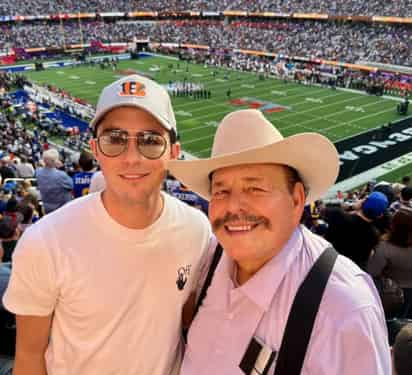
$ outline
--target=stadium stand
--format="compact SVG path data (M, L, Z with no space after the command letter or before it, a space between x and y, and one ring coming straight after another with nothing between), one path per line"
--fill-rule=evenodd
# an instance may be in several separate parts
M412 37L412 30L408 25L401 25L357 23L345 23L310 21L274 20L270 22L233 22L227 25L224 21L201 21L165 21L144 23L106 22L83 22L80 28L77 22L65 22L63 28L58 24L15 24L2 27L4 32L0 36L0 45L17 48L60 47L71 44L88 43L97 40L107 43L122 42L130 42L135 38L160 43L187 43L205 45L213 49L241 49L263 51L288 56L295 56L342 61L353 63L361 60L389 64L412 66L412 53L409 41Z
M94 0L86 2L78 2L73 0L50 2L46 0L28 1L19 0L11 2L5 2L0 5L0 14L8 15L51 14L73 12L109 12L154 11L209 11L242 10L252 12L274 12L289 13L293 12L356 15L369 15L402 16L412 13L412 4L407 0L386 1L382 0L365 1L353 0L320 1L314 0L305 1L295 0L288 1L280 0L265 0L261 1L239 0L210 1L200 0L190 1L186 0L160 1L153 2L136 0L130 1L124 0L118 1L108 0L102 1Z

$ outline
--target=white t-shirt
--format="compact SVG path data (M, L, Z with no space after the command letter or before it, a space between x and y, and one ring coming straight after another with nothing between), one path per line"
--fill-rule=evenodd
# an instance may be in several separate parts
M48 375L89 375L93 374L128 375L174 375L178 373L181 360L181 320L182 308L191 291L196 288L200 265L208 249L211 233L207 217L198 210L188 206L167 194L163 194L165 202L163 212L157 221L147 228L140 230L133 230L121 226L109 216L102 203L100 192L78 199L42 219L25 231L14 253L12 276L3 300L7 309L19 315L47 316L54 313L50 341L46 354Z
M96 171L92 176L90 183L89 189L89 193L99 192L103 191L106 187L106 184L104 176L102 172L103 171Z

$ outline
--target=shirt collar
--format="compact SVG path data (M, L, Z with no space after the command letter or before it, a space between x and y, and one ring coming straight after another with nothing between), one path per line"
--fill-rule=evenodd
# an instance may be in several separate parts
M296 258L301 251L303 242L303 236L302 231L297 227L290 238L281 251L268 262L254 275L245 283L241 286L232 290L231 295L231 303L240 294L242 294L252 301L264 311L268 311L274 296ZM232 276L234 267L233 261L229 261L227 269L228 275Z

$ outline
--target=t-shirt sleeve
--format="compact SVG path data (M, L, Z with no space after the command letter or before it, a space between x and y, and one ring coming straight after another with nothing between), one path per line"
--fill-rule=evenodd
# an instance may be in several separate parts
M56 277L56 266L51 251L37 227L38 226L34 225L26 230L20 239L14 252L12 262L12 274L7 288L3 298L3 303L7 310L19 315L48 316L53 312L58 296L58 289Z

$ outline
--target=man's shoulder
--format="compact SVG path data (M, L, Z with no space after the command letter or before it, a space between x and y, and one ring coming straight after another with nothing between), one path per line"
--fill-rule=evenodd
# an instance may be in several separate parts
M63 230L67 230L78 224L82 224L86 219L85 215L87 210L91 208L96 204L97 194L91 194L70 201L60 208L50 213L43 217L37 222L30 227L41 232L42 231L50 231L53 227L53 231Z
M379 297L371 277L348 258L342 255L338 255L326 288L323 300L328 311L332 311L337 316L341 316L341 314L367 306L380 305ZM306 239L309 245L308 250L312 255L314 262L326 248L330 246L326 241L318 236L306 231Z
M166 204L171 208L175 210L175 214L178 215L178 219L186 224L194 224L205 225L209 226L209 222L207 216L203 212L198 209L188 205L177 198L169 194L165 193L164 195L167 203Z
M381 309L379 297L372 278L349 259L339 254L337 259L325 291L325 300L330 309L329 313L333 314L337 317L359 310L370 307Z

